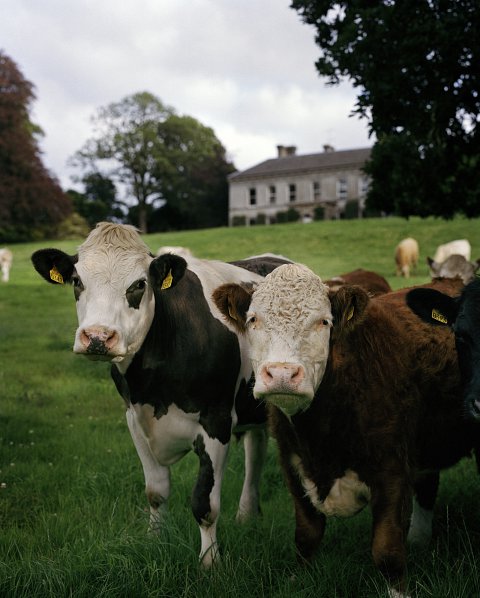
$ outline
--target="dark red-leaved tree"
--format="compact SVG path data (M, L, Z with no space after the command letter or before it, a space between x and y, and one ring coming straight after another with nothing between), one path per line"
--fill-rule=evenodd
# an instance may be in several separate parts
M35 97L33 85L24 78L15 62L0 49L0 242L23 241L55 234L56 226L72 211L71 200L63 192L58 182L43 165L36 137L41 130L30 122L29 109Z

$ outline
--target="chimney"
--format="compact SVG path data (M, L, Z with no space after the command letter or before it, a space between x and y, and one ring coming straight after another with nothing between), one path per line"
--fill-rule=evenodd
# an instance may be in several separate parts
M291 146L277 145L278 157L279 158L296 155L296 146Z
M330 153L335 151L333 146L329 144L324 144L323 147L325 153Z

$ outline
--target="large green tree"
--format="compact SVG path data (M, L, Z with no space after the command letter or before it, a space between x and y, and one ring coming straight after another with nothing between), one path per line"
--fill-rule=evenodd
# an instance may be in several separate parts
M359 90L354 113L368 119L370 132L378 137L367 170L374 178L368 200L369 207L405 215L437 215L449 218L458 213L474 216L480 214L480 137L479 132L480 110L480 3L476 0L351 0L343 2L333 2L326 0L293 0L292 5L307 23L314 25L321 55L316 64L318 71L333 85L346 77Z
M29 115L30 109L35 97L33 85L25 79L15 62L0 50L0 242L22 241L54 235L58 225L72 210L71 202L63 192L57 181L43 165L38 142L41 130L31 122Z
M195 228L201 226L213 226L227 222L226 214L228 203L227 174L233 170L225 158L225 151L211 129L202 125L191 117L177 115L173 109L166 106L151 93L145 92L129 96L100 110L94 118L95 134L73 158L73 163L80 166L89 173L99 173L126 189L128 197L135 200L129 212L130 219L145 233L150 228L177 228ZM158 222L158 215L167 220L163 225Z
M228 225L228 175L236 169L226 158L226 151L212 129L203 125L193 117L173 115L159 125L158 132L163 144L167 161L159 163L159 170L154 172L161 188L162 196L167 205L159 213L166 212L175 215L173 223L175 228L190 229Z

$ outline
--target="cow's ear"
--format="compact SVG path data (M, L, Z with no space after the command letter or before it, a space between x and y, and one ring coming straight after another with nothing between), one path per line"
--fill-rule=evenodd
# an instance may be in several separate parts
M78 258L77 256L70 256L58 249L49 248L35 251L31 257L33 265L39 274L47 281L54 284L62 284L70 282L73 271Z
M163 254L152 261L150 265L149 270L153 283L153 288L158 291L166 291L166 290L174 287L181 279L184 275L188 263L180 256L172 254Z
M337 335L350 332L363 320L365 310L370 300L368 294L361 287L352 285L346 285L341 287L336 291L330 291L329 296L331 303L333 322L333 333Z
M246 314L250 305L253 288L246 288L237 284L226 284L219 287L214 291L212 296L215 303L226 319L230 323L241 332L245 331Z
M434 289L418 288L407 292L406 299L407 304L412 311L425 322L436 325L449 326L454 324L458 311L458 304L457 300Z

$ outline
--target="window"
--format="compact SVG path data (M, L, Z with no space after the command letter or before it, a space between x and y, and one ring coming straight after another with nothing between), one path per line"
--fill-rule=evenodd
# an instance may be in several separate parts
M359 196L364 198L367 194L369 189L369 179L366 177L361 177L359 180Z
M321 186L319 181L314 181L313 184L313 201L319 201L321 198Z
M347 185L347 179L342 177L337 180L337 197L341 199L347 197L347 190L348 192Z
M249 191L249 201L250 205L256 205L257 201L256 194L256 188L250 188Z
M276 203L276 189L275 185L271 185L269 188L269 192L270 204L272 204Z
M296 200L296 185L294 184L289 184L289 201L292 202Z

